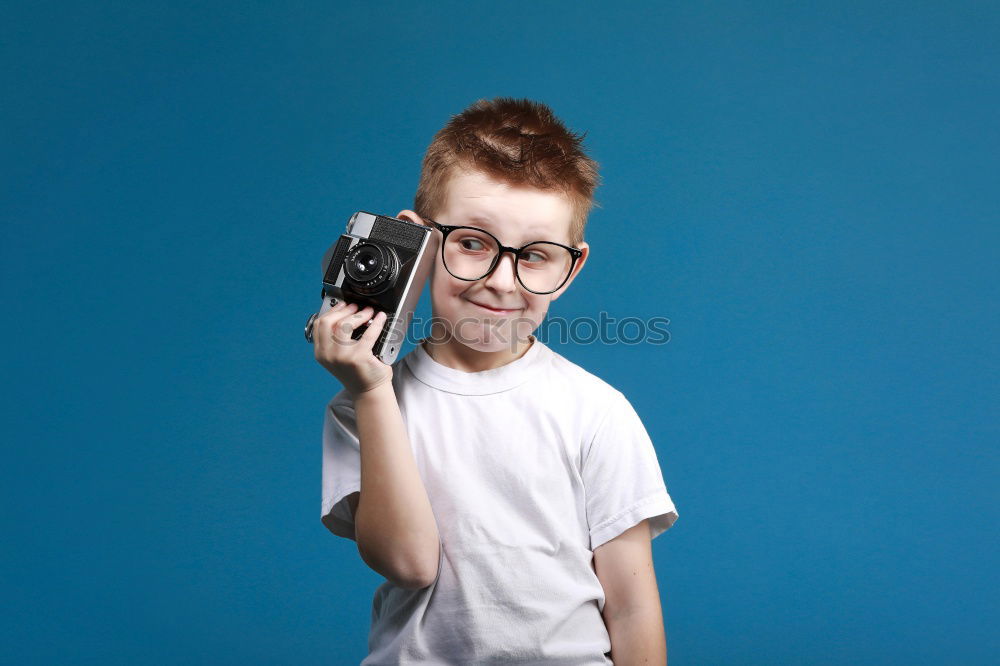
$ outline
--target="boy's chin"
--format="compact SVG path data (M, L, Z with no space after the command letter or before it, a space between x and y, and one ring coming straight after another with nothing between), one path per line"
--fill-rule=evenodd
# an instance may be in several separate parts
M466 325L460 330L455 330L450 342L461 345L466 348L476 352L493 354L501 352L515 353L523 349L530 340L531 331L524 327L518 327L522 329L512 333L511 327L483 325L472 326Z
M498 342L494 340L463 340L455 342L470 350L479 353L487 354L508 353L513 354L522 349L528 341L524 340L514 343L503 341Z

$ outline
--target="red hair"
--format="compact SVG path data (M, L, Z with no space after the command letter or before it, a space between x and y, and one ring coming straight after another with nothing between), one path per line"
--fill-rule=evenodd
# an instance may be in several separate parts
M584 153L582 143L584 135L571 132L545 104L525 99L497 98L491 100L479 100L451 119L434 137L424 156L420 180L415 199L415 209L418 214L434 217L446 203L448 182L455 171L465 169L478 170L497 180L515 186L530 186L538 189L556 191L566 195L574 210L570 233L571 244L578 245L583 239L583 230L594 201L594 191L599 183L598 164Z

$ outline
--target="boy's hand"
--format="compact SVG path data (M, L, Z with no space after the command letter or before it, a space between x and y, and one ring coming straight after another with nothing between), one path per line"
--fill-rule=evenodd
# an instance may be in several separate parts
M314 355L317 361L339 380L353 398L392 380L392 367L384 363L373 354L373 347L386 321L386 315L383 311L376 314L369 305L359 311L357 304L346 304L342 301L314 321L313 328ZM350 337L355 330L370 319L371 324L361 337L355 340Z

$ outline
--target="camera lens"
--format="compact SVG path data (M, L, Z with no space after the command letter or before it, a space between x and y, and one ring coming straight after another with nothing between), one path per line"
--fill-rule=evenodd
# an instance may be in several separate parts
M358 276L368 278L375 276L381 267L383 262L380 254L374 252L372 248L366 248L357 253L353 258L354 268Z
M347 278L358 292L369 294L374 294L383 291L393 284L397 265L395 254L392 250L372 243L359 243L349 250L344 260L344 267Z

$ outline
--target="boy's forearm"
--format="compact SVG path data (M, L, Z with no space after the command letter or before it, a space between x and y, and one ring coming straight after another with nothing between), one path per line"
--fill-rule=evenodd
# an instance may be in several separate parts
M371 567L391 580L409 587L426 585L437 570L439 551L438 531L427 493L419 474L402 417L391 383L386 384L361 394L354 400L361 451L361 493L355 519L356 538L363 557Z
M661 611L658 607L650 610L639 610L612 620L605 619L611 641L611 659L616 666L666 666L667 660L666 640Z

